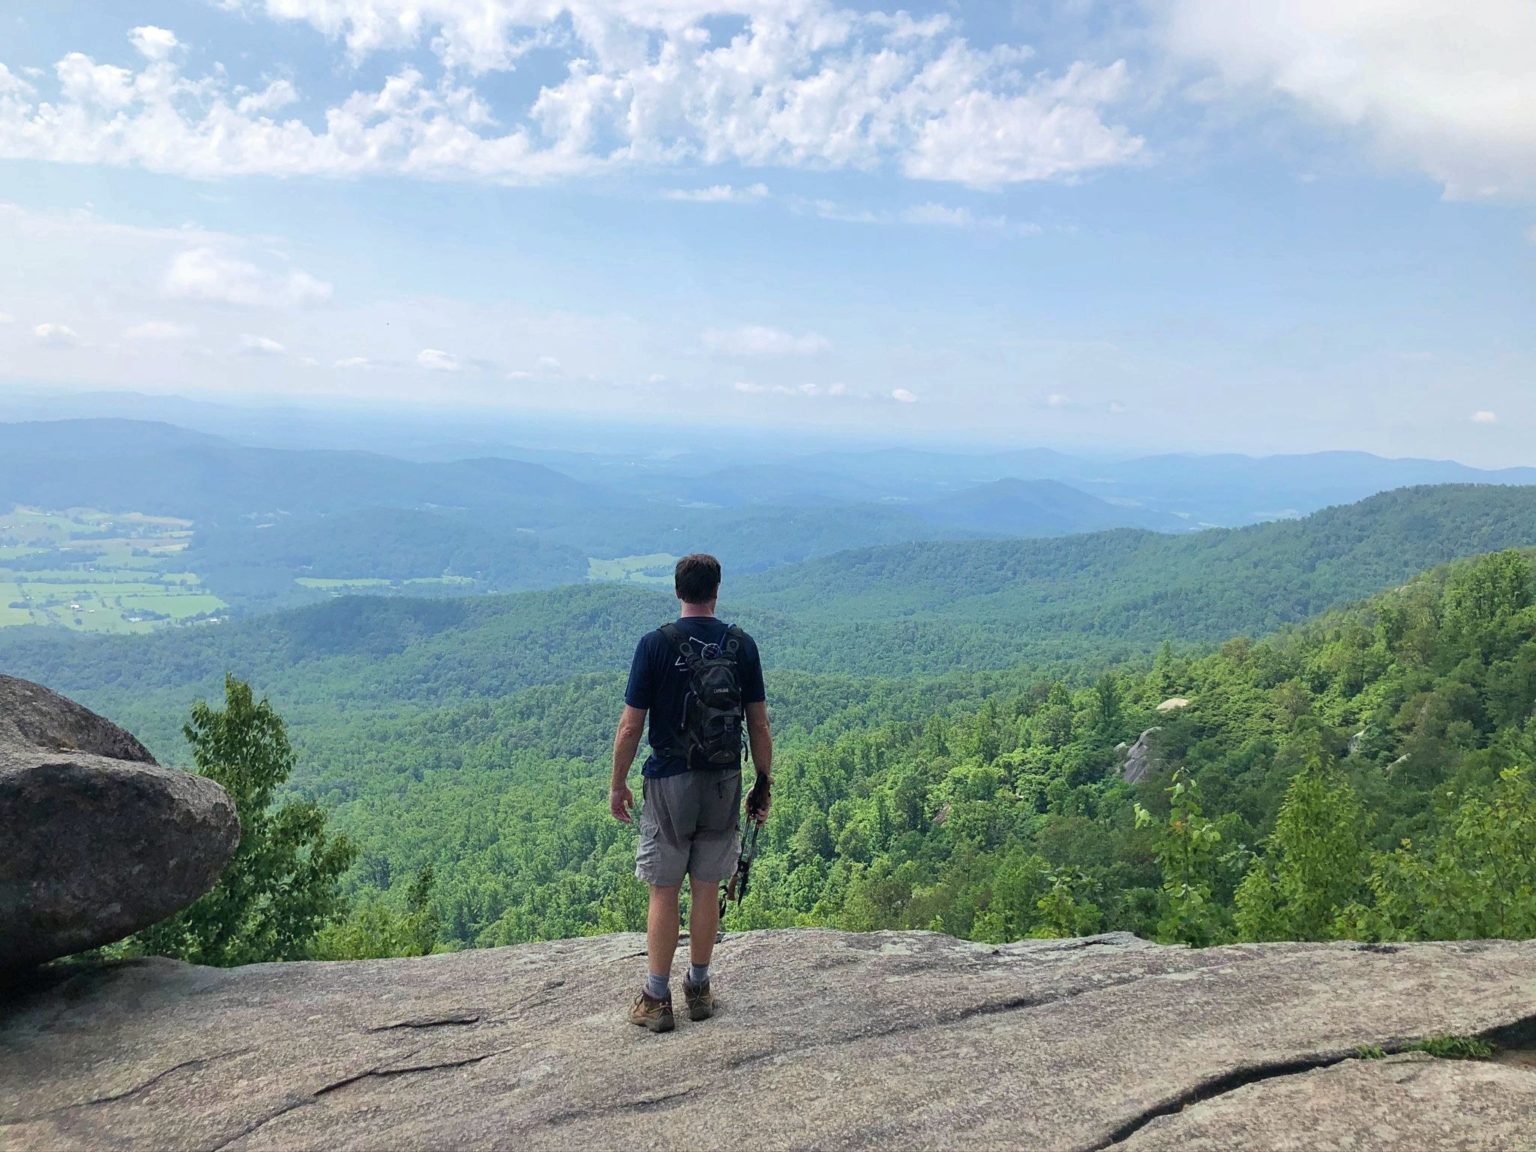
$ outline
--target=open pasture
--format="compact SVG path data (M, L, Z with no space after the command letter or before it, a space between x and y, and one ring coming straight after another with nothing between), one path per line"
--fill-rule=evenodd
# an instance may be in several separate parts
M658 585L670 584L672 580L672 569L680 557L666 552L606 559L589 558L588 580L595 582L613 582Z
M0 627L32 624L96 632L144 632L162 624L213 615L226 605L206 590L195 572L167 571L191 539L192 524L189 520L83 509L52 510L17 506L0 515Z

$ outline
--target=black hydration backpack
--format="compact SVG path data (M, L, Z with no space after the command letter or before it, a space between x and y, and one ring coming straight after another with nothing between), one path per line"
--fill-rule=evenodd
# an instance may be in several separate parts
M687 667L689 684L677 733L679 746L690 770L740 771L744 738L744 703L737 662L746 635L737 626L729 626L718 656L705 658L703 644L691 637L674 622L660 628Z

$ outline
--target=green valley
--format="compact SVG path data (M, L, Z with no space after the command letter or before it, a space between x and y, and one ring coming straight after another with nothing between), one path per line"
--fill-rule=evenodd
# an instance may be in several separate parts
M763 643L780 750L778 802L753 890L733 926L929 927L989 941L1116 928L1195 943L1278 934L1375 938L1484 931L1488 923L1432 917L1479 852L1518 874L1527 845L1536 678L1536 611L1529 549L1536 546L1536 500L1529 489L1456 486L1397 491L1298 520L1176 537L1127 530L1054 540L954 541L855 551L759 574L727 575L727 611ZM317 803L359 851L346 883L356 915L378 924L431 908L443 947L477 946L638 926L645 892L632 878L632 831L611 821L600 800L627 658L637 637L673 611L664 589L590 583L508 596L428 600L345 595L307 608L202 628L115 639L26 627L0 631L0 666L68 693L131 725L168 761L185 758L178 730L196 698L216 699L226 671L250 681L286 719L299 755L289 794ZM1526 933L1527 901L1517 883L1500 922ZM341 934L362 948L363 920Z
M760 574L727 575L724 610L761 640L770 669L865 677L930 677L1028 667L1034 672L1148 656L1165 641L1183 649L1240 634L1260 635L1387 589L1438 563L1497 549L1536 545L1536 491L1513 487L1449 486L1398 491L1296 520L1174 537L1128 530L1058 539L921 543L852 552ZM294 720L339 708L421 708L485 698L627 666L635 637L669 616L674 602L664 589L591 583L507 596L425 600L350 596L264 617L131 639L83 638L41 629L0 629L0 666L52 685L144 729L174 750L181 717L194 699L217 692L227 671L260 685Z

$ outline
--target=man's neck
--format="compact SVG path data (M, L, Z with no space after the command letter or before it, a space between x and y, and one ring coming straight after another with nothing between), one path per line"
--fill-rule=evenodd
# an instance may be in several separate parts
M714 618L717 603L713 601L706 604L693 604L685 602L680 602L681 606L680 618Z

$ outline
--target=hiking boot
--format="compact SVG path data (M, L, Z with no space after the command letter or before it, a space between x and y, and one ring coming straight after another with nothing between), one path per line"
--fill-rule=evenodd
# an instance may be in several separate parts
M685 980L683 986L690 1020L696 1022L710 1019L717 1005L708 981L696 988Z
M672 1004L670 996L664 999L656 999L642 992L631 1009L629 1019L631 1023L645 1027L653 1033L671 1032L675 1026Z

